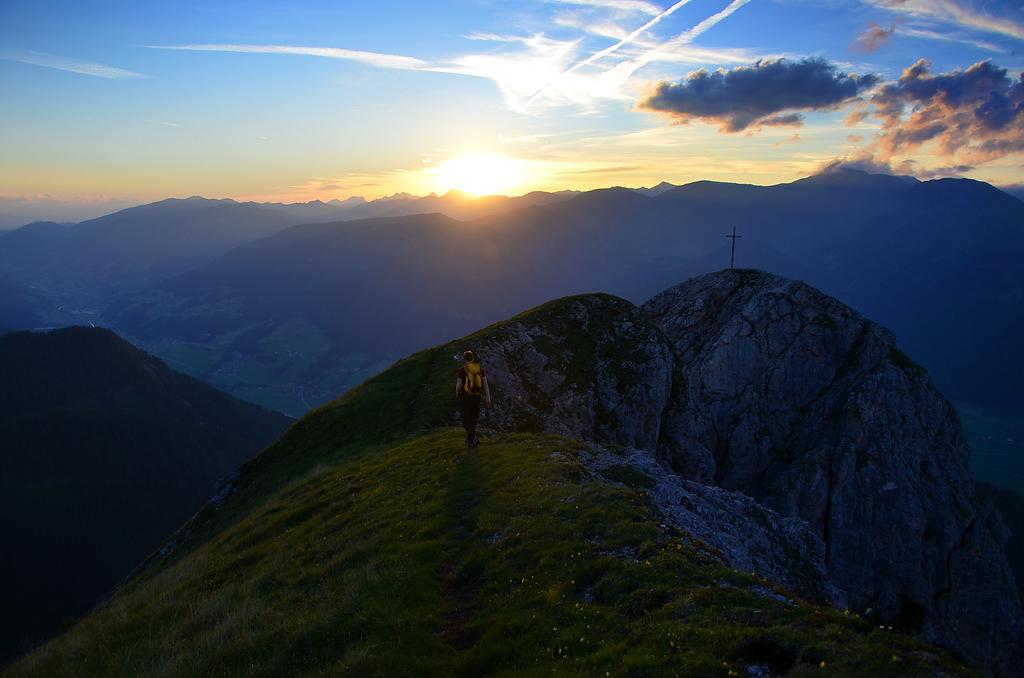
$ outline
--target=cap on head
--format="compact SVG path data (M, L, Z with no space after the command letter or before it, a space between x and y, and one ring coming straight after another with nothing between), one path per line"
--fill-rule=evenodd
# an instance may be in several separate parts
M476 357L474 351L471 349L466 349L463 353L463 358L468 361L475 361Z

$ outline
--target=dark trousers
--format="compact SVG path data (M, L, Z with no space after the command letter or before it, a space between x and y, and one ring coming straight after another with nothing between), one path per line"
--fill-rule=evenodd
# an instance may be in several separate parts
M475 440L477 424L479 419L481 403L481 397L478 395L471 395L464 393L460 397L460 406L462 422L467 434L467 442L471 443Z

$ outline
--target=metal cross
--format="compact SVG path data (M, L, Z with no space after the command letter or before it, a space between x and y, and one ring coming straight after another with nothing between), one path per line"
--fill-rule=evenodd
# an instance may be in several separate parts
M735 247L736 242L736 238L740 238L744 237L740 235L736 235L736 229L734 226L732 235L726 235L725 237L733 239L732 240L731 254L730 261L730 269L734 267Z

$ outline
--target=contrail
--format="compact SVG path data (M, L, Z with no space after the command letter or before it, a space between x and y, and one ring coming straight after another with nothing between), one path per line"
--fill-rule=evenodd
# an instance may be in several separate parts
M690 42L697 37L716 25L742 7L752 1L750 0L733 0L726 8L706 19L671 41L670 44L682 44Z
M683 6L693 0L680 0L651 19L646 23L633 31L616 43L593 54L589 57L579 62L560 74L558 78L569 74L614 52L623 46L634 40L640 35ZM522 112L528 108L532 101L550 86L552 81L548 81L528 98L521 108Z
M379 67L406 70L429 70L429 65L421 59L405 56L328 47L318 47L283 45L221 44L189 44L185 45L144 45L144 47L155 49L187 51L283 54L312 56L355 61Z
M434 65L416 57L383 53L354 50L332 47L319 47L284 45L220 44L187 44L185 45L142 45L142 47L153 49L186 51L252 53L298 55L347 60L387 69L422 71L447 73L479 77L485 77L466 68L455 66Z
M638 69L654 60L667 48L689 43L725 19L752 0L733 0L727 7L666 42L650 50L633 60L617 64L614 69L622 80L628 79ZM668 14L691 1L681 0L674 5L628 36L615 45L599 52L569 69L563 75L569 73L610 53L638 35ZM532 101L552 83L548 82L527 100L520 110L525 111Z
M654 17L645 24L631 32L618 42L609 47L599 51L568 69L563 75L570 73L610 54L637 38L640 35L680 8L693 0L680 0L661 13Z
M42 52L7 49L2 49L0 53L0 59L7 60L96 77L112 79L135 78L141 78L148 77L143 74L125 69L107 65L64 57Z
M695 39L725 19L750 2L752 0L734 0L727 7L680 34L674 38L650 50L634 60L617 65L616 69L624 78L628 78L638 69L656 59L665 49L690 43Z

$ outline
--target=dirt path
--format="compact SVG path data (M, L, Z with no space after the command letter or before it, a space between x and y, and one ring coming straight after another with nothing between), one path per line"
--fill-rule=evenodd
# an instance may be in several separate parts
M470 648L479 640L480 632L471 625L473 613L484 579L482 565L466 558L469 551L466 544L475 537L480 508L489 493L482 470L483 461L478 450L469 450L461 454L450 477L444 507L446 531L446 544L439 575L445 598L449 605L445 618L445 625L440 634L442 639L455 650L464 650Z

